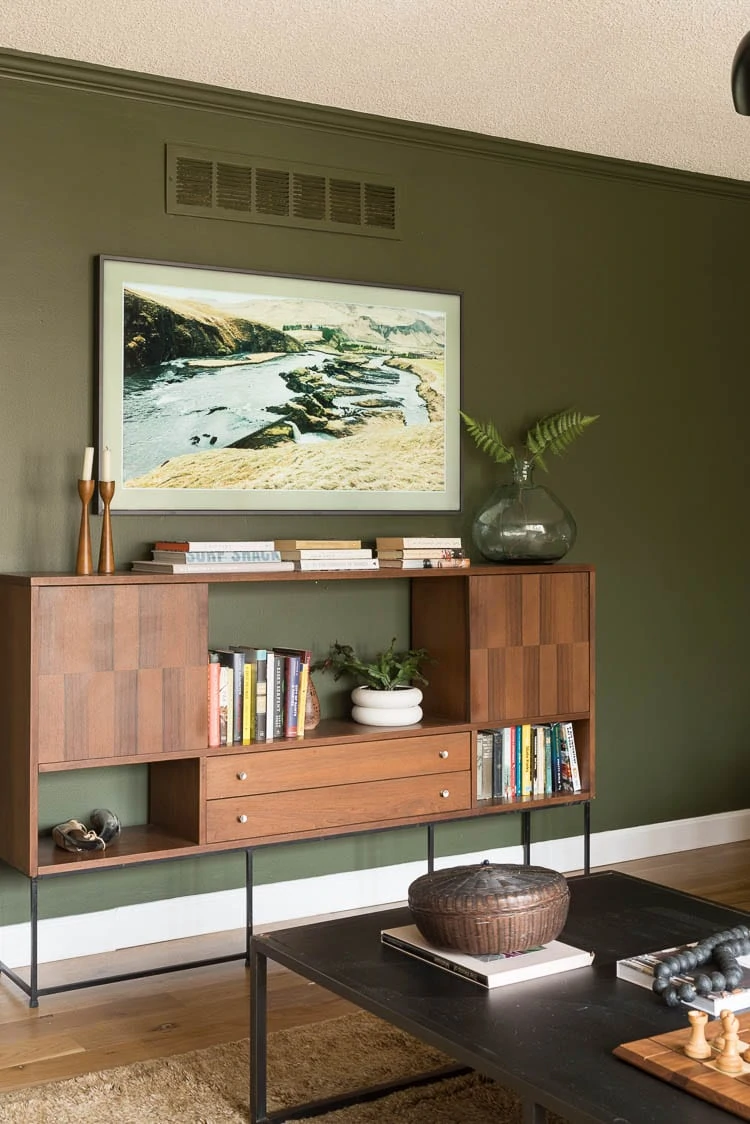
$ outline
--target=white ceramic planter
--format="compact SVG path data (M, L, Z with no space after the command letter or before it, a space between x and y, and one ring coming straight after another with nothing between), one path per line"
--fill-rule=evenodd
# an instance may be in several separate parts
M401 726L410 725L420 721L423 713L421 708L422 692L419 688L411 687L398 688L390 691L373 689L361 686L354 689L351 695L353 705L352 720L362 724L381 726Z

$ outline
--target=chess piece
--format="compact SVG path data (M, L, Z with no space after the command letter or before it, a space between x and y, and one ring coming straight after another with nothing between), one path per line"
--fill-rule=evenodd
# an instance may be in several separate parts
M716 1068L723 1073L732 1074L742 1072L743 1067L742 1060L739 1055L739 1022L736 1016L729 1009L720 1012L723 1032L723 1049L716 1059Z
M691 1035L684 1048L685 1056L695 1060L705 1060L711 1056L711 1048L707 1041L705 1032L708 1019L707 1013L699 1010L689 1010L688 1017L691 1027Z

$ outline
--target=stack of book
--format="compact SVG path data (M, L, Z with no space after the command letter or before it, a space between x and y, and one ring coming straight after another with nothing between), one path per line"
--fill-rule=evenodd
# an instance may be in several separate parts
M281 559L291 568L302 571L373 570L378 568L378 560L374 556L373 548L363 547L361 540L291 539L275 540L275 545Z
M288 571L293 569L292 564L283 560L272 540L243 541L164 540L154 543L151 561L134 561L131 565L132 571L174 574L223 572Z
M466 556L460 537L446 536L423 536L403 537L376 537L376 556L380 566L385 568L400 569L465 568L470 565L470 560Z
M704 1011L717 1018L724 1009L740 1012L750 1009L750 956L738 956L738 962L743 974L740 984L731 989L715 987L706 995L694 994L690 999L680 999L684 1006ZM693 950L697 942L617 960L616 977L652 990L657 965L665 960L680 956ZM689 984L694 991L696 979L700 974L712 975L712 968L707 965L702 969L678 969L670 980L677 989L683 984Z
M476 765L478 799L500 798L513 801L526 797L541 797L566 793L581 793L582 785L573 722L555 722L544 724L525 724L478 731Z
M381 930L381 942L389 947L489 989L514 984L590 966L594 959L594 953L559 941L553 941L521 952L475 955L435 946L426 941L414 924L401 927Z
M268 649L241 645L210 649L208 668L208 743L210 747L271 741L281 738L300 738L304 736L305 714L312 652L308 649L284 648Z

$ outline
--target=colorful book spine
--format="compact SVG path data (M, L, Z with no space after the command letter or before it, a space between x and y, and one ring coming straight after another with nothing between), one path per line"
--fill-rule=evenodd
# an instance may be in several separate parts
M271 742L274 738L274 716L275 694L275 655L272 649L266 650L266 702L265 725L265 742Z
M285 715L286 703L285 699L286 687L286 662L288 657L279 651L274 650L273 662L274 672L273 707L273 739L283 738L285 734Z
M216 653L210 653L208 667L208 746L212 748L217 747L221 744L220 731L219 700L221 667Z
M232 673L231 678L232 689L231 700L231 738L229 734L229 721L227 725L227 734L228 740L226 744L241 743L242 739L243 721L242 708L243 704L244 670L245 657L243 652L231 649L217 649L220 665L230 668Z
M523 724L521 728L522 773L521 784L521 796L527 796L532 795L533 791L532 786L532 743L531 728L530 724Z
M228 745L233 744L233 667L220 663L220 680L219 703L220 733L220 745Z
M581 793L582 786L573 723L568 721L562 723L562 731L565 741L570 765L571 779L574 793Z
M255 683L256 663L246 658L243 674L243 715L242 744L250 744L254 741L255 727Z
M285 689L284 728L283 733L285 737L294 738L298 737L299 710L299 689L301 665L301 655L290 653L285 656Z
M514 749L514 732L512 727L504 727L502 731L502 763L503 785L502 795L504 799L515 799L515 772Z
M502 743L502 729L496 729L487 732L492 740L493 748L493 762L492 795L495 798L502 798L504 780L503 776Z
M544 733L544 743L545 765L544 786L543 791L545 795L551 795L553 791L552 780L552 759L551 736L551 726L547 724L543 727Z
M310 669L312 657L312 650L303 650L301 660L298 699L298 712L297 735L298 739L304 738L308 695L310 678Z

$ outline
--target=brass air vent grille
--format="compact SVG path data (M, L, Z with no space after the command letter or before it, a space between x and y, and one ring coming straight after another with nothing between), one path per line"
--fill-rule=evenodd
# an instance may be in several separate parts
M327 230L399 239L396 185L378 174L287 163L260 156L243 155L169 144L166 148L166 213Z

